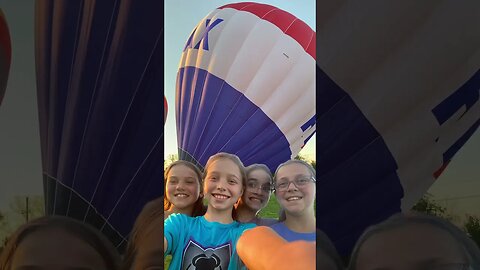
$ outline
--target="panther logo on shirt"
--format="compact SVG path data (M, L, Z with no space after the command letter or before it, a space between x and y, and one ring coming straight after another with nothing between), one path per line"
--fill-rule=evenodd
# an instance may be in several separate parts
M181 270L227 270L230 261L231 253L231 243L225 243L215 247L211 247L205 248L200 245L192 240L190 240L185 248L184 253Z

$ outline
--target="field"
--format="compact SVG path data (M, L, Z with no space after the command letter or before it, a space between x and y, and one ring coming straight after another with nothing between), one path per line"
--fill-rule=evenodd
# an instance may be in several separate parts
M259 215L260 217L269 218L277 218L280 210L280 207L273 193L268 203L265 208L260 211ZM171 256L169 255L165 257L165 263L164 265L166 270L168 270L169 264L171 260Z

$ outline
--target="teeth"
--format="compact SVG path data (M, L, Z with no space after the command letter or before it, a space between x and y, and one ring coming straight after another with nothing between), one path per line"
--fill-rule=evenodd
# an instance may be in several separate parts
M228 199L229 197L224 195L214 194L213 196L218 199Z
M254 200L260 202L261 202L261 200L257 198L252 197L249 199L253 201Z
M176 194L175 197L188 197L188 195L186 194Z
M298 197L291 197L286 200L288 201L299 200L302 198Z

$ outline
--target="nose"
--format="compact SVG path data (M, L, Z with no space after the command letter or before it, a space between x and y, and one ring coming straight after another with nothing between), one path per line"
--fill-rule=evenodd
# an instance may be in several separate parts
M217 190L221 190L223 191L225 190L223 181L218 181L216 184L216 188Z
M288 182L287 191L296 191L298 190L296 186L293 181L289 181L291 182ZM292 187L294 188L291 188Z
M183 182L180 181L176 186L176 190L184 190L184 186Z

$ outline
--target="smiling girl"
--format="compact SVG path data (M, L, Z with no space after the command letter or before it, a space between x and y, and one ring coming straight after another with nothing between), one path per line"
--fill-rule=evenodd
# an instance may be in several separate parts
M268 167L263 164L252 164L246 168L247 180L247 184L244 192L236 207L236 220L242 222L249 222L254 223L260 226L268 226L278 222L276 219L263 218L259 218L258 213L268 204L272 190L272 185L273 177Z
M173 213L182 213L191 216L198 216L203 215L205 211L202 199L203 199L201 190L202 184L202 176L200 170L193 164L187 161L179 160L174 162L166 169L164 174L166 195L164 198L164 219L168 218L169 215Z
M289 242L298 240L315 241L316 235L316 221L315 217L314 204L316 193L316 181L314 168L309 164L300 160L290 160L279 165L274 176L274 182L275 194L278 201L285 213L285 220L271 226L272 229Z
M205 166L203 191L208 202L207 210L204 216L192 217L181 214L172 214L164 223L164 241L165 255L172 254L171 269L218 269L245 269L236 252L236 242L245 230L255 227L255 224L247 223L240 223L232 219L232 213L234 206L242 195L245 188L246 177L244 165L236 155L225 153L219 153L210 157Z

